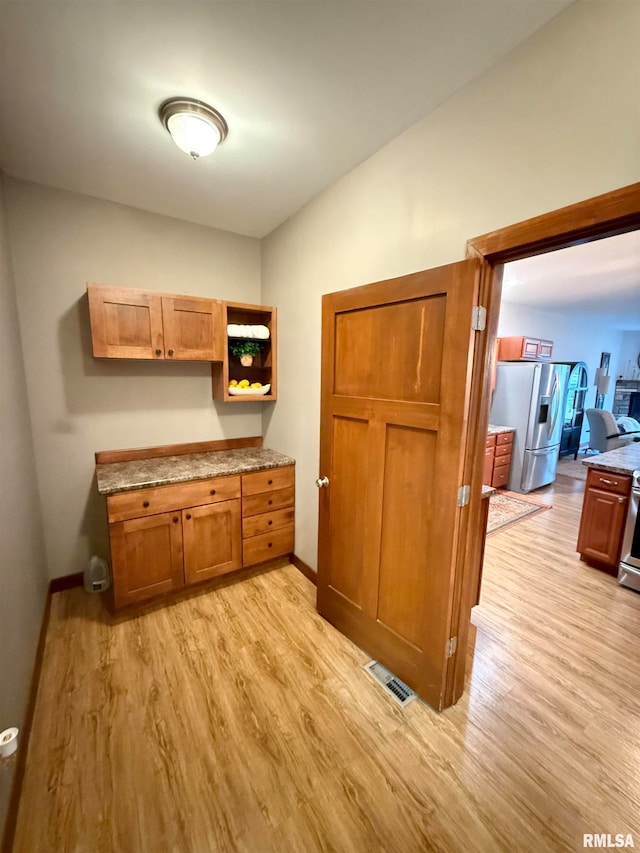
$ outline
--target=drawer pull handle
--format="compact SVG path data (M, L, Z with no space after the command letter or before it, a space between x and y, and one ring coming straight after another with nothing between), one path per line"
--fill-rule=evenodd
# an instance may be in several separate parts
M626 499L622 497L619 497L618 500L620 504L622 504L624 503Z
M178 523L179 521L179 517L175 516L177 517L173 517L173 523Z
M149 502L144 500L143 505L144 508L148 508L149 506Z
M600 482L605 484L608 485L612 485L616 486L618 485L618 481L607 479L603 477L600 477Z
M188 513L187 515L186 513L186 519L189 520L190 520L192 516Z
M216 494L216 490L211 488L210 493L212 496Z

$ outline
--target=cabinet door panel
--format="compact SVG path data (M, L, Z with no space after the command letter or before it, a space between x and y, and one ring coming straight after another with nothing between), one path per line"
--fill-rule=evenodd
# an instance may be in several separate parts
M176 512L118 522L110 525L114 598L114 604L117 608L177 589L184 585L182 550L182 531L180 513Z
M538 347L538 358L541 359L550 360L552 356L553 348L553 342L546 340L540 340Z
M164 350L161 299L159 295L137 290L96 285L88 285L87 289L89 305L93 352L94 357L148 359L164 358Z
M494 459L494 447L492 446L485 449L484 465L483 470L483 483L486 485L492 485L492 479Z
M539 340L527 338L523 338L522 349L522 359L536 359L539 355Z
M626 517L628 498L598 489L587 488L582 513L577 550L583 555L616 569L619 560L623 528Z
M165 345L165 357L174 360L188 360L221 361L223 357L222 320L222 303L216 300L187 297L162 297L162 311Z
M242 566L241 539L241 520L240 499L183 510L184 561L185 577L188 584L196 582L232 571Z

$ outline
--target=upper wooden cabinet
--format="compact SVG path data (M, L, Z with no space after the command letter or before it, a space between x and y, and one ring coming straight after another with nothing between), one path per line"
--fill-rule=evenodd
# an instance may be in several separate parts
M505 361L531 360L540 361L548 361L552 358L553 348L553 343L552 341L523 336L514 336L512 337L503 337L498 339L498 360Z
M166 294L93 284L88 284L87 289L94 357L111 358L185 360L194 361L222 361L225 346L222 331L222 302L217 300Z
M224 341L221 364L212 364L213 398L229 402L274 401L277 395L277 313L275 308L241 303L224 302L222 308L223 337ZM253 340L260 345L260 353L254 357L252 366L243 366L239 358L232 353L233 344L244 340ZM269 385L268 393L251 393L251 388L242 394L230 394L230 382L246 380L251 384L260 383L262 387ZM254 326L265 327L269 333L269 338L246 337L242 335L243 328Z

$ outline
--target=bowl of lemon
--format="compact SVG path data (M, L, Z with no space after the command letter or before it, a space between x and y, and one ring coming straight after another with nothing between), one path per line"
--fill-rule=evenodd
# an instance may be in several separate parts
M231 380L229 384L229 394L233 396L262 396L269 393L271 386L270 384L263 384L259 382L250 383L248 380L244 379L239 381L235 380Z

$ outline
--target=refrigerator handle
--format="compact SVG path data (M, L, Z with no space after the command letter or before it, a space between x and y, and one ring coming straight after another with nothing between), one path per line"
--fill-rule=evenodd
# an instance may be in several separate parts
M559 384L557 370L554 374L554 380L551 398L551 404L552 416L548 428L549 439L551 439L554 432L560 407L559 392Z

